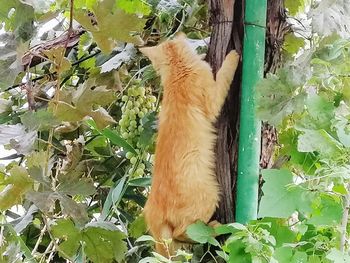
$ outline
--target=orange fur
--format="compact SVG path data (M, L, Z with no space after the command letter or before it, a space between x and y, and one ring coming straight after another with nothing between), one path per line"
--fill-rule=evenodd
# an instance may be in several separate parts
M140 49L151 60L154 67L161 77L164 93L161 111L159 117L159 128L156 147L154 172L151 191L144 210L146 221L154 238L159 242L165 239L183 240L187 226L198 220L208 222L213 214L219 200L219 187L214 172L214 147L216 136L213 123L220 112L235 72L240 57L235 51L231 51L226 57L221 68L218 72L215 82L210 65L204 61L191 48L186 41L184 35L180 35L173 40L165 42L155 47L148 47ZM175 245L168 251L166 245L156 244L156 250L163 255L168 256L174 252Z

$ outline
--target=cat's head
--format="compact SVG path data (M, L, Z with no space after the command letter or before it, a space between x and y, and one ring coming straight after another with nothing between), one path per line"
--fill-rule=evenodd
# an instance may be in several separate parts
M191 48L186 40L186 35L183 33L177 33L174 39L164 42L156 46L150 47L144 47L139 49L143 54L149 58L153 66L157 72L168 67L174 60L178 60L178 58L182 57L188 52L192 52Z

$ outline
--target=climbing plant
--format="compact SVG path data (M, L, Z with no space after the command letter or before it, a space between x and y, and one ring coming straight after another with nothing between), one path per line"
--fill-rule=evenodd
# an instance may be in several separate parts
M189 227L186 233L196 242L191 253L182 249L169 260L152 251L154 241L147 233L142 211L150 186L157 122L162 92L159 80L148 60L139 53L137 47L143 45L154 45L171 37L180 30L186 33L193 48L202 53L206 52L210 30L208 23L208 7L204 1L122 0L61 0L57 1L29 0L0 1L0 143L5 149L1 150L0 183L0 262L244 262L346 262L350 260L348 236L350 153L349 21L350 4L341 0L305 1L285 1L293 31L286 37L283 49L283 67L275 74L268 75L258 86L258 113L261 119L275 126L278 131L278 146L274 154L275 168L261 171L264 182L259 210L259 219L246 225L235 223L211 227L199 222Z

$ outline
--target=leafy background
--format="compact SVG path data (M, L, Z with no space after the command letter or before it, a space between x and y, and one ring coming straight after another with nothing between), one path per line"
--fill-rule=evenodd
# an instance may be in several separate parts
M27 1L14 0L0 2L0 18L2 30L0 37L0 143L8 150L0 168L0 262L256 262L350 262L348 235L350 160L350 145L349 18L350 3L343 0L303 1L285 1L294 31L286 36L284 47L284 65L276 74L267 76L258 86L258 113L261 119L275 125L279 132L279 144L275 152L275 160L288 159L281 169L262 170L263 194L259 209L259 220L243 225L236 223L212 227L199 222L189 227L187 234L196 242L191 253L180 250L168 260L152 251L153 240L147 233L142 211L150 185L157 119L162 93L159 80L149 62L136 50L139 45L152 45L169 38L180 30L186 32L193 47L204 53L210 32L208 24L208 7L204 1L123 0Z

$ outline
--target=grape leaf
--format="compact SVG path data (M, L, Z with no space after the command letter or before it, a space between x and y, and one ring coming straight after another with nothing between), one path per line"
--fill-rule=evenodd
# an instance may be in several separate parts
M0 191L0 210L4 210L8 209L17 204L21 204L23 195L31 189L33 185L33 180L29 177L25 167L15 166L9 171L10 176L6 177L2 180L0 179L1 184L6 186Z
M60 193L57 198L60 202L61 208L63 213L66 215L70 216L77 224L82 225L88 221L89 219L86 209L85 205L75 202L73 199L66 195Z
M309 206L310 202L309 198L300 187L295 185L292 187L288 188L289 185L293 185L293 175L287 170L282 170L269 169L261 171L264 178L265 182L262 188L264 194L261 200L259 212L259 217L274 217L285 218L289 217L292 213L298 209L305 210L305 206Z
M147 232L147 226L143 215L139 215L128 227L129 227L129 235L134 238L138 238L143 235Z
M151 9L149 5L145 2L141 0L118 0L117 3L117 7L124 10L124 11L128 13L137 14L148 15L151 11Z
M115 0L104 0L96 3L93 8L93 11L97 24L93 25L87 11L80 9L75 10L75 19L84 27L91 32L97 44L103 52L107 53L111 52L116 45L115 41L122 41L137 44L141 44L142 42L141 38L134 33L137 32L142 32L146 20L138 17L137 15L124 12L122 9L115 8ZM117 29L113 25L118 25ZM113 24L109 22L113 20Z
M57 102L53 100L49 102L49 110L54 113L54 116L63 121L74 122L80 121L86 116L91 116L96 118L99 123L102 127L108 123L114 122L107 112L97 108L97 111L93 112L93 106L98 105L107 105L115 100L115 95L113 90L108 89L104 86L95 86L96 79L90 78L85 83L81 85L74 91L70 93L63 93L58 97L62 100Z
M266 121L276 126L280 125L284 117L288 116L290 114L302 111L304 107L304 103L305 95L303 92L297 93L296 92L297 87L288 79L288 72L285 70L280 70L277 75L269 74L266 79L260 81L257 87L257 91L256 95L257 99L257 113L259 118Z
M334 138L328 133L324 130L305 130L303 134L299 135L298 140L298 151L303 152L313 152L315 151L319 153L324 156L336 156L342 154L342 147L341 143Z
M339 198L324 194L320 194L319 198L314 199L312 206L312 210L310 218L307 222L314 225L323 225L327 226L332 225L336 225L340 224L343 212L342 202Z
M287 53L293 55L297 53L301 47L303 47L305 43L303 38L295 36L297 35L290 33L285 36L285 40L283 44L284 51L285 49Z
M339 141L346 147L350 147L350 108L345 104L341 104L335 111L335 120L333 120L333 124L331 125L335 128Z
M64 219L60 219L55 222L55 225L51 226L51 230L54 237L59 238L64 241L59 245L59 247L61 256L62 256L66 255L73 258L77 251L80 246L80 240L82 239L81 234L77 228L76 228L71 220Z
M28 45L24 43L20 44L16 43L14 34L7 33L0 35L1 40L0 43L2 42L6 43L4 45L0 45L0 79L1 77L0 86L0 90L7 88L14 83L14 81L17 76L23 69L21 61L22 56L28 48Z
M87 178L83 178L75 179L75 178L72 180L68 180L63 182L58 186L57 191L63 194L72 195L79 195L86 196L94 194L96 190L91 179Z
M82 233L82 241L84 241L86 245L85 251L87 256L95 263L108 263L113 261L113 259L120 263L124 259L127 248L126 243L122 240L125 238L124 234L119 231L109 231L103 228L95 227L86 227Z
M59 124L59 122L54 118L53 114L45 109L40 109L36 111L29 111L21 115L21 121L26 128L30 130L36 130L40 131L49 130L50 128L55 126Z
M15 124L17 125L0 125L0 144L4 145L9 144L10 144L12 148L16 150L18 153L25 154L29 153L32 149L35 141L37 137L37 132L35 131L26 132L25 128L24 126L20 124Z
M94 120L98 129L103 129L109 125L113 123L115 123L115 121L103 107L99 107L98 109L93 111L89 114Z
M288 8L289 13L293 16L294 16L305 8L306 0L286 0L285 3L285 7Z
M31 191L26 194L26 198L30 201L42 211L45 212L49 212L52 207L53 207L55 202L58 197L57 194L52 191L37 192Z
M193 240L202 244L207 243L211 244L215 246L220 246L219 242L214 238L215 236L215 232L213 228L207 225L200 221L199 221L194 224L189 225L186 230L186 235Z
M331 35L335 33L339 34L342 38L349 38L350 36L349 30L350 26L350 2L347 0L324 0L319 2L316 8L311 9L308 15L312 20L311 25L312 23L313 30L322 36L327 36Z

